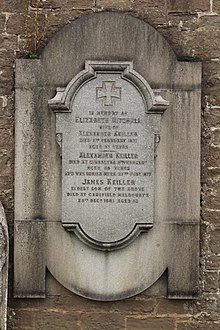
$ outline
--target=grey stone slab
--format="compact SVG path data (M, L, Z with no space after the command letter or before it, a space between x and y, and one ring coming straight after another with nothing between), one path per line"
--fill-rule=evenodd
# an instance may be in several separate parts
M182 91L178 90L167 93L166 97L172 105L162 116L161 129L161 140L158 146L158 155L156 165L156 171L158 174L156 177L158 188L158 201L156 210L162 214L161 220L166 219L167 222L193 223L198 223L200 215L200 206L199 202L200 198L200 105L201 95L200 91Z
M9 240L7 222L2 203L0 201L0 329L5 330L7 329L7 310L8 290L8 274L9 252Z
M31 298L41 298L45 297L45 283L46 261L46 238L47 234L46 231L47 227L45 221L15 221L14 240L15 249L14 254L14 296L20 298L26 297Z
M173 66L176 61L176 57L173 51L164 38L153 28L141 20L126 14L103 12L85 16L72 22L71 25L67 25L56 34L56 37L52 39L44 50L41 57L42 62L48 73L47 80L51 85L66 86L72 78L74 76L83 69L86 60L117 61L133 61L135 71L141 72L142 76L146 79L152 88L170 88L172 79L173 73L169 68ZM156 65L152 65L152 58L154 58Z
M143 234L126 247L108 252L97 250L84 243L78 238L64 230L61 223L51 222L47 224L47 237L48 241L47 256L47 266L51 274L66 288L73 292L89 299L105 301L111 301L123 299L144 291L145 289L149 287L158 279L159 279L166 269L168 264L168 256L169 244L166 238L170 236L165 225L161 224L155 224L152 229L143 235ZM60 239L54 239L55 237Z
M60 218L60 207L61 201L59 188L60 184L59 168L56 164L60 162L59 153L59 148L54 137L56 133L55 128L55 118L52 110L48 110L47 103L43 102L52 96L51 89L47 90L41 87L32 89L22 88L16 88L16 97L15 132L16 137L15 146L15 216L15 220L46 219L50 219L50 221L58 221ZM25 73L25 62L22 61L24 69ZM18 72L21 73L21 68Z
M57 94L49 103L56 113L56 131L62 151L62 220L63 226L70 230L74 230L85 242L103 250L124 246L136 238L140 233L152 227L154 215L154 165L156 142L159 138L161 113L168 107L168 103L160 95L155 95L148 84L139 74L134 71L132 62L86 62L86 69L80 74L73 78L64 91L59 87Z
M46 265L53 276L67 289L85 297L98 300L113 300L122 299L146 290L168 269L168 296L172 298L193 298L197 295L198 272L198 234L200 195L200 113L201 64L197 63L178 63L174 54L170 47L158 32L144 22L123 13L96 13L76 20L62 29L51 41L44 50L40 60L33 61L33 72L31 61L18 60L16 67L16 145L15 170L15 216L17 225L15 243L15 294L19 296L35 296L44 294L44 270ZM155 159L152 158L152 141L149 155L145 156L154 166L154 182L144 182L154 194L153 225L151 229L139 235L131 244L117 250L105 251L95 249L81 241L73 232L68 232L62 225L62 181L65 189L73 186L71 179L63 180L61 154L64 163L74 157L85 142L76 143L79 122L74 124L77 131L71 131L67 104L73 106L69 82L83 71L86 60L101 62L133 62L134 68L148 83L155 94L160 94L170 105L161 118L160 143L156 143ZM96 87L92 81L87 84L92 88L96 88L99 107L119 106L119 80L113 89L114 98L106 97L106 90L110 87L100 82ZM61 135L56 141L56 134L67 130L75 144L71 150L71 141L62 142ZM63 112L56 115L47 103L55 96L54 107L59 100ZM100 221L94 221L95 225L90 227L90 233L98 239L100 234L94 228L100 231ZM76 99L78 108L73 110L79 113L84 105L83 92L80 99ZM75 207L67 212L75 219L78 215ZM141 138L136 151L143 155L141 143L145 140ZM146 129L152 129L152 121L145 120ZM138 130L146 137L148 132L140 125ZM93 103L87 99L85 106L86 112ZM39 268L38 280L33 271ZM114 208L114 217L114 221L119 217ZM100 215L104 214L104 207L100 206ZM74 164L74 173L81 170ZM187 262L184 271L182 259ZM25 269L28 277L22 278ZM83 132L88 130L83 122ZM99 214L98 207L93 215ZM151 118L158 116L153 112ZM35 255L39 248L39 257ZM78 89L79 96L83 89ZM59 124L62 131L58 132ZM67 202L65 209L70 207ZM87 91L92 97L92 91ZM85 153L89 152L85 146Z
M181 299L184 297L185 299L189 298L190 299L198 297L199 287L198 276L199 278L199 256L200 252L199 247L199 224L197 223L184 225L184 221L183 223L173 224L169 224L169 230L171 241L170 247L173 251L172 258L170 255L168 270L168 297L172 299ZM181 258L181 262L178 262L179 258Z

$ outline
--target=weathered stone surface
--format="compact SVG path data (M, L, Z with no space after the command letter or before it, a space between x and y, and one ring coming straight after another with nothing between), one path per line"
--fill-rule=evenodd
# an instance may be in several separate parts
M82 0L84 1L78 0L63 0L62 2L59 0L45 0L47 1L40 0L37 4L37 0L31 0L30 3L30 4L32 8L36 8L38 4L39 9L40 8L47 9L59 9L66 10L81 9L85 9L90 8L95 5L95 1L93 0Z
M207 188L206 193L203 198L203 203L204 207L211 209L215 209L220 210L220 202L218 197L218 193L212 188Z
M81 319L81 328L79 329L86 330L104 330L102 329L108 330L112 330L112 329L116 330L120 330L125 329L125 317L118 313L106 313L98 314L92 313L90 314L82 314Z
M188 0L168 0L168 10L171 11L180 12L199 11L208 11L210 8L210 4L209 0L196 0L192 1Z
M24 0L1 0L0 5L0 12L17 12L15 11L23 12L24 8Z
M4 30L5 25L6 17L4 14L0 14L0 32L1 34Z
M213 11L217 13L220 13L220 4L219 0L214 0L213 3Z
M0 81L0 95L9 95L7 96L12 95L14 82L13 81L14 74L13 63L14 58L12 53L11 51L7 49L7 43L5 46L3 41L3 47L0 51L0 66L1 70ZM1 34L0 36L0 43L1 41ZM10 38L9 39L6 38L8 41Z
M35 312L31 310L19 310L19 309L15 311L9 308L8 315L8 330L32 330L37 328L34 328L34 324Z
M174 27L179 31L190 31L199 28L199 24L196 13L180 13L182 12L176 13L169 13L168 18L169 16L169 22L168 26L173 27ZM168 27L167 27L168 29L170 28Z
M204 114L204 118L205 122L209 127L213 127L220 128L220 106L219 108L215 108L211 107L206 109L205 108Z
M220 254L220 229L216 229L216 230L211 232L210 235L210 244L211 252L216 254Z
M207 270L219 270L220 268L220 256L216 255L211 255L213 256L208 256L205 260L205 266ZM219 216L220 218L220 215ZM220 223L220 220L219 221Z
M47 22L46 33L45 37L46 41L50 39L54 34L56 32L64 26L64 25L69 23L75 19L83 15L91 13L93 11L90 9L83 9L85 10L75 9L71 10L71 11L62 9L62 11L61 12L56 10L47 12ZM43 39L40 46L41 50L43 49L45 45L44 41Z
M205 96L207 102L213 106L217 106L220 105L219 89L220 87L220 61L216 60L217 61L205 61L203 65L203 82L204 98ZM217 109L209 109L211 114L212 110L217 112ZM215 126L219 124L214 122L213 125ZM220 108L219 111L220 113Z
M193 322L177 322L177 330L198 330L196 329L203 330L218 330L219 328L219 322L202 322L197 321Z
M161 330L174 330L175 328L175 324L174 319L164 317L162 318L151 317L147 319L142 319L128 318L127 321L127 330L141 330L145 329L156 330L160 329Z
M19 308L23 306L25 300L16 299L16 313L19 317L11 318L14 330L31 330L35 329L33 321L34 316L40 317L42 303L49 313L55 307L57 302L60 310L60 316L65 323L65 312L62 310L68 310L68 304L78 311L82 310L83 313L89 312L91 307L92 311L97 309L97 313L102 312L106 306L106 304L94 302L93 304L89 303L86 299L76 297L75 299L66 298L68 291L64 289L59 289L59 296L53 297L50 303L45 302L45 304L39 299L35 305L28 304L29 311L26 310L24 314L20 315ZM170 5L169 10L178 12L179 16L174 16L171 12L170 17L171 23L176 29L188 29L187 34L191 35L191 29L199 28L199 25L203 22L202 29L217 29L217 25L218 17L201 18L194 22L195 16L188 16L183 14L190 11L194 13L198 10L209 10L209 1L196 1L169 1ZM71 6L71 2L56 0L41 1L41 6L48 10L48 21L46 37L50 36L56 31L71 20L86 13L80 10L69 10ZM178 330L195 330L199 329L204 330L219 330L220 326L218 320L214 322L201 322L205 315L210 313L212 308L214 311L216 300L220 298L211 293L206 303L202 302L204 298L200 297L200 306L199 310L191 310L184 318L184 320L190 318L194 314L197 319L194 323L184 323L178 317L177 322ZM141 17L154 26L161 24L167 24L166 16L167 18L167 12L163 5L164 1L149 1L136 1L132 2L133 8L132 14ZM1 148L0 155L3 159L0 163L2 176L1 177L2 187L7 185L7 181L11 182L13 178L13 151L9 153L7 149L11 148L11 144L5 139L4 149ZM203 94L208 96L208 101L214 105L220 106L218 80L214 75L219 73L219 69L213 71L204 60L204 72L210 77L209 86L205 87ZM186 36L173 32L168 38L170 43L174 48L180 59L182 59L192 53L190 49L186 51ZM209 151L206 151L204 144L202 146L204 156L205 166L220 166L219 157L220 152L219 148L213 148ZM0 8L8 12L19 12L23 13L23 0L0 0ZM205 115L207 124L211 127L220 127L220 109L211 108ZM203 219L215 227L219 226L220 216L217 211L205 210ZM13 209L13 189L5 190L0 190L0 199L4 201L4 205L11 210ZM0 50L0 67L3 67L11 55L17 48L12 45L8 45L5 57ZM207 261L206 268L212 267L216 270L220 270L218 256L214 255L210 258L212 265ZM13 100L10 100L10 106L4 107L2 111L10 116L13 112ZM213 0L213 11L220 13L220 2L217 0ZM213 177L219 176L218 168L208 170L208 176ZM201 244L202 252L203 248L206 244L210 254L209 244L207 237L202 237ZM208 48L212 49L214 42L214 37L211 33L209 36ZM44 330L51 329L49 321L46 327L41 324ZM12 31L16 31L15 25L10 22ZM10 178L4 175L5 171L10 171ZM207 55L207 41L203 51ZM171 309L166 311L171 314L174 307L170 306ZM51 324L58 330L54 324L54 320L51 320ZM126 301L124 301L124 307L119 307L126 309ZM66 4L69 6L67 10L64 10ZM56 10L50 11L53 5ZM158 315L163 319L165 315ZM183 27L181 28L181 21L183 21ZM32 1L33 9L35 0ZM117 2L114 9L117 10ZM21 30L20 24L17 30ZM82 6L85 2L81 0ZM50 293L54 292L52 287ZM210 152L213 153L210 159ZM10 63L11 68L14 63ZM75 318L73 316L75 328ZM137 330L135 326L132 330ZM2 90L2 95L4 94L4 90ZM55 318L59 317L58 313ZM202 39L200 42L204 44ZM161 12L163 9L163 16Z
M119 10L127 10L131 9L131 1L129 0L118 0L120 1L114 0L97 0L96 2L96 6L105 9L112 8Z
M25 221L16 221L14 230L15 234L15 243L18 248L16 249L14 254L15 260L15 265L18 270L15 274L14 279L14 283L15 287L14 294L15 297L22 297L26 296L22 289L21 283L25 282L29 293L27 297L34 298L45 297L45 279L46 263L45 265L46 255L45 245L46 237L46 223L43 221ZM29 263L30 257L34 260L32 261L33 268L29 267ZM33 254L33 251L38 251L38 252Z
M200 17L198 22L199 26L200 29L215 30L215 29L219 30L220 28L220 16L212 15L205 15Z
M21 13L15 13L10 15L7 21L6 28L7 33L12 34L18 35L22 35L25 34L25 30L24 15ZM34 23L31 19L32 25L33 28Z
M0 192L0 199L2 202L4 206L5 204L5 212L11 211L13 208L14 203L13 198L13 187L10 188L10 189L3 191Z
M30 61L17 61L16 68L17 108L16 117L16 198L15 220L24 222L28 219L45 219L47 223L48 244L47 267L56 279L66 287L84 296L99 300L115 300L130 296L145 289L161 276L167 266L169 267L169 289L170 297L182 297L184 291L188 297L192 289L192 296L196 295L197 290L198 258L199 181L200 93L200 64L177 63L174 54L161 36L143 22L130 16L117 13L97 13L75 21L65 27L45 49L40 60ZM44 99L52 98L56 86L66 86L73 77L81 71L86 59L97 59L97 56L108 61L124 58L133 58L136 70L146 77L152 88L162 88L168 99L172 99L172 106L162 125L161 141L158 148L164 151L157 156L158 176L164 180L157 180L155 186L155 217L157 224L145 240L144 235L140 235L140 239L133 242L136 251L142 251L139 257L132 258L132 268L130 261L130 249L122 249L106 256L95 252L63 229L60 223L60 194L60 168L59 149L55 140L55 118L49 111ZM24 278L22 267L16 283L21 297L25 290L25 286L28 281ZM23 233L21 230L15 240L18 250L23 248ZM193 253L187 257L188 251L181 247L193 241ZM176 255L166 260L165 251L173 251L175 246ZM34 272L30 263L26 272L28 278ZM179 263L180 257L184 252L184 271ZM156 274L149 270L149 265L156 265ZM135 47L130 47L131 35L135 38ZM183 166L186 161L185 154L191 154L195 156L187 158L187 166ZM17 262L14 267L21 267L22 262ZM196 205L190 206L189 201L194 201ZM134 283L135 288L131 290L130 283ZM179 126L180 121L188 127ZM68 259L68 265L62 263ZM30 178L24 182L23 177ZM70 248L74 241L74 249ZM42 270L41 279L45 275ZM83 249L83 259L80 253ZM193 278L191 275L194 265ZM65 240L69 248L63 243ZM155 261L157 257L161 260Z
M43 10L43 13L45 10L49 10L57 13L60 17L64 17L63 15L65 11L69 13L69 18L71 18L72 12L73 11L79 9L85 10L86 9L95 8L95 0L83 0L85 1L77 0L64 0L61 4L60 0L45 0L47 1L41 0L30 0L30 5L32 9L36 9L37 7Z
M201 295L199 300L195 301L194 300L193 313L195 314L201 312L206 311L208 317L210 314L215 313L217 308L216 295L211 295L208 293L206 294Z
M140 8L144 8L149 9L151 8L158 9L164 8L162 9L166 10L166 6L167 2L166 0L137 0L133 1L130 2L132 2L132 6L136 6Z
M156 312L159 314L181 314L185 314L187 310L187 308L186 304L183 303L183 301L176 301L158 298L157 303Z
M202 219L206 222L210 223L212 226L216 227L220 227L220 211L214 210L209 210L204 208L202 211Z
M166 8L166 1L162 0L153 1L151 0L146 0L148 1L142 0L138 0L136 1L131 1L131 10L135 13L133 14L137 16L144 19L155 27L159 25L163 25L169 24L169 19L168 14Z
M220 150L219 146L205 146L204 144L203 149L203 150L206 156L205 155L205 160L204 160L207 167L219 167L220 165ZM218 119L218 112L215 117L216 119L217 121Z
M1 116L0 114L0 135L3 131L3 136L6 131L8 134L9 135L11 135L10 128L14 127L13 126L13 119L12 117L4 116L6 115ZM5 141L0 143L2 145ZM13 138L12 140L12 145L13 143ZM8 133L7 131L8 129L9 131ZM10 141L10 138L9 139Z
M83 328L80 324L79 320L81 319L80 314L68 312L64 314L62 311L46 311L46 310L40 313L40 314L35 312L34 315L34 329L44 329L59 330L73 330L71 329L77 330L92 329L92 320L89 328ZM64 316L65 314L65 322L64 320ZM96 329L95 327L94 330Z
M142 314L146 315L146 313L152 313L155 309L156 303L156 299L154 298L147 298L143 296L140 295L140 296L128 299L129 300L124 301L124 300L117 302L113 302L112 306L111 307L111 311L125 313L128 315L131 314Z
M203 273L204 287L204 291L209 292L217 292L219 284L219 276L217 271L208 271Z
M6 47L5 49L3 48L0 49L0 66L1 68L6 67L10 69L11 70L13 68L15 57L14 51L11 49ZM5 94L0 94L0 95L4 95Z
M12 67L6 67L6 66L2 68L0 78L0 93L4 95L10 95L12 93L13 89L13 81L14 71Z
M162 35L166 38L171 45L178 57L193 58L198 59L202 59L206 60L210 58L218 58L219 53L220 49L220 41L219 43L220 35L220 30L203 30L198 29L190 31L183 31L179 28L174 27L170 26L166 27L160 26L158 29Z

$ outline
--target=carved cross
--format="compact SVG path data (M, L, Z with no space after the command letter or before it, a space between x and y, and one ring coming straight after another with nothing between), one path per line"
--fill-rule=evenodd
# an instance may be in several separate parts
M116 87L115 85L115 81L102 81L102 87L97 87L96 90L96 98L98 99L102 99L104 107L105 106L113 106L114 104L114 99L121 99L121 87Z

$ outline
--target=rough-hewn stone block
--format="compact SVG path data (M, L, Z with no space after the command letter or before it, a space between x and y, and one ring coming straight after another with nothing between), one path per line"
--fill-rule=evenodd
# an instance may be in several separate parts
M45 0L47 1L40 0L37 4L37 0L31 0L30 3L30 4L32 8L36 8L38 6L39 8L50 9L60 9L65 10L80 9L91 8L95 3L95 1L93 0L62 0L64 1L56 0Z
M220 61L216 60L214 61L208 61L204 62L203 67L203 88L204 96L207 97L207 101L211 104L215 106L220 104L219 87L220 89ZM214 127L216 124L218 123L214 123ZM220 113L220 108L219 111Z
M23 12L24 8L24 4L26 0L1 0L0 5L0 12L10 12L8 13L15 12Z
M220 13L220 1L218 0L214 0L213 3L213 11L217 13Z
M216 227L220 227L220 211L210 210L208 210L204 208L202 211L202 217L204 221L210 223L210 224L215 226Z
M8 321L8 329L11 330L21 330L34 329L34 318L35 316L33 311L29 310L30 311L24 310L18 310L14 311L10 309L9 308Z
M24 34L25 30L24 21L24 15L21 13L16 13L11 15L10 15L7 21L6 28L7 33L10 34Z
M157 303L157 307L156 310L158 314L185 314L186 312L186 305L183 301L179 301L163 299L158 299Z
M8 147L6 148L12 148L14 143L13 138L13 127L11 124L11 129L3 128L5 129L0 128L0 148L4 149L4 148Z
M112 304L111 311L116 311L128 314L135 314L133 313L143 314L153 312L154 309L156 304L156 300L154 298L140 297L135 297L137 298L132 298L125 300L119 301Z
M205 261L205 265L206 269L211 270L220 270L220 256L214 255L210 256L208 256ZM219 217L220 219L220 215L219 213ZM220 223L220 220L219 221Z
M211 315L211 314L216 312L217 308L216 297L217 296L211 295L208 293L204 293L206 294L201 295L199 300L195 301L194 304L193 310L193 314L199 313L204 311L208 314L206 315Z
M155 8L151 8L148 10L139 10L137 9L136 11L139 17L143 19L149 23L151 25L156 28L159 26L163 25L167 26L169 23L169 18L166 11L162 10L164 9L158 10L153 9Z
M127 10L131 9L131 1L129 0L97 0L96 2L96 6L99 7L104 8L102 9L112 8L120 10Z
M206 16L201 16L198 21L199 27L200 28L215 30L213 29L219 29L220 25L220 16L212 15L204 15Z
M178 12L200 11L208 11L210 7L210 3L209 0L196 0L192 1L188 0L168 0L168 10Z
M218 290L218 286L219 276L217 271L208 271L203 273L204 285L204 290L207 292L216 292Z
M8 49L10 50L11 49L16 50L17 46L17 37L13 35L5 35L1 34L0 36L0 40L1 50L3 49L8 50Z
M219 130L215 130L214 132L213 130L213 144L216 145L220 145L220 131Z
M210 127L220 128L220 106L219 108L215 108L211 107L204 111L204 119L206 124Z
M0 191L0 200L1 200L3 205L5 209L6 214L8 213L6 212L12 211L13 207L13 184L10 189L2 191ZM7 160L12 161L12 156ZM13 175L13 170L11 170L11 175ZM0 161L0 167L1 165L1 159ZM1 154L0 156L1 158Z
M13 81L14 71L12 67L6 67L6 66L1 69L0 82L0 94L7 95L11 94L13 89Z
M127 318L127 330L142 330L146 329L151 330L174 330L175 328L175 324L174 319L170 318L163 317L161 318L151 317L153 318L143 319Z
M60 310L54 311L49 310L38 313L40 312L34 311L31 313L35 315L35 320L34 329L43 330L80 330L82 329L79 324L79 315L74 313L66 313L64 314L62 310L58 311Z
M209 188L206 193L206 194L203 199L203 204L206 208L213 209L220 209L220 203L219 196L214 190L213 192L213 188Z
M0 14L0 33L2 33L4 29L6 17L4 14Z
M97 314L93 313L91 314L82 314L81 319L81 330L114 330L121 330L125 329L125 322L124 317L119 314L113 313L103 313Z
M185 31L180 28L173 27L165 27L161 27L157 29L168 41L179 58L192 58L201 60L202 59L206 60L210 58L218 58L220 50L220 30L203 30L198 29L190 31Z
M206 156L204 160L207 167L219 167L220 165L220 151L219 147L209 146L207 146L205 152Z
M214 322L203 322L195 321L194 323L192 322L178 322L177 325L177 330L219 330L219 324L218 322L212 323Z
M169 20L169 25L175 27L180 31L188 31L197 29L199 26L198 20L197 17L197 13L184 13L178 12L180 13L170 13L168 14Z
M212 252L216 254L220 254L220 229L215 229L217 230L212 231L210 235L210 247Z

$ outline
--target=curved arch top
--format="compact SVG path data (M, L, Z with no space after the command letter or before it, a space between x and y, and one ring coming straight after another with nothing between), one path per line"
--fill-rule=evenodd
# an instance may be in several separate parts
M175 64L177 61L175 54L163 36L147 23L126 13L109 12L95 13L83 16L66 25L57 33L53 37L43 51L41 55L41 62L51 78L48 84L52 84L56 81L59 86L66 86L72 78L83 69L85 61L89 60L120 61L133 61L134 68L137 72L141 72L152 88L170 88ZM157 75L157 84L155 84L155 75ZM68 70L64 69L68 67Z
M56 96L52 99L47 102L54 111L71 111L71 105L74 101L75 95L79 88L85 83L91 79L95 79L97 73L110 72L117 72L121 73L122 79L126 79L135 85L139 90L142 95L143 100L146 105L146 112L157 113L163 113L169 105L169 102L163 99L159 94L158 90L153 91L147 81L137 72L133 68L133 62L115 62L107 61L109 62L99 61L85 61L85 69L77 74L69 83L66 88L58 87Z

